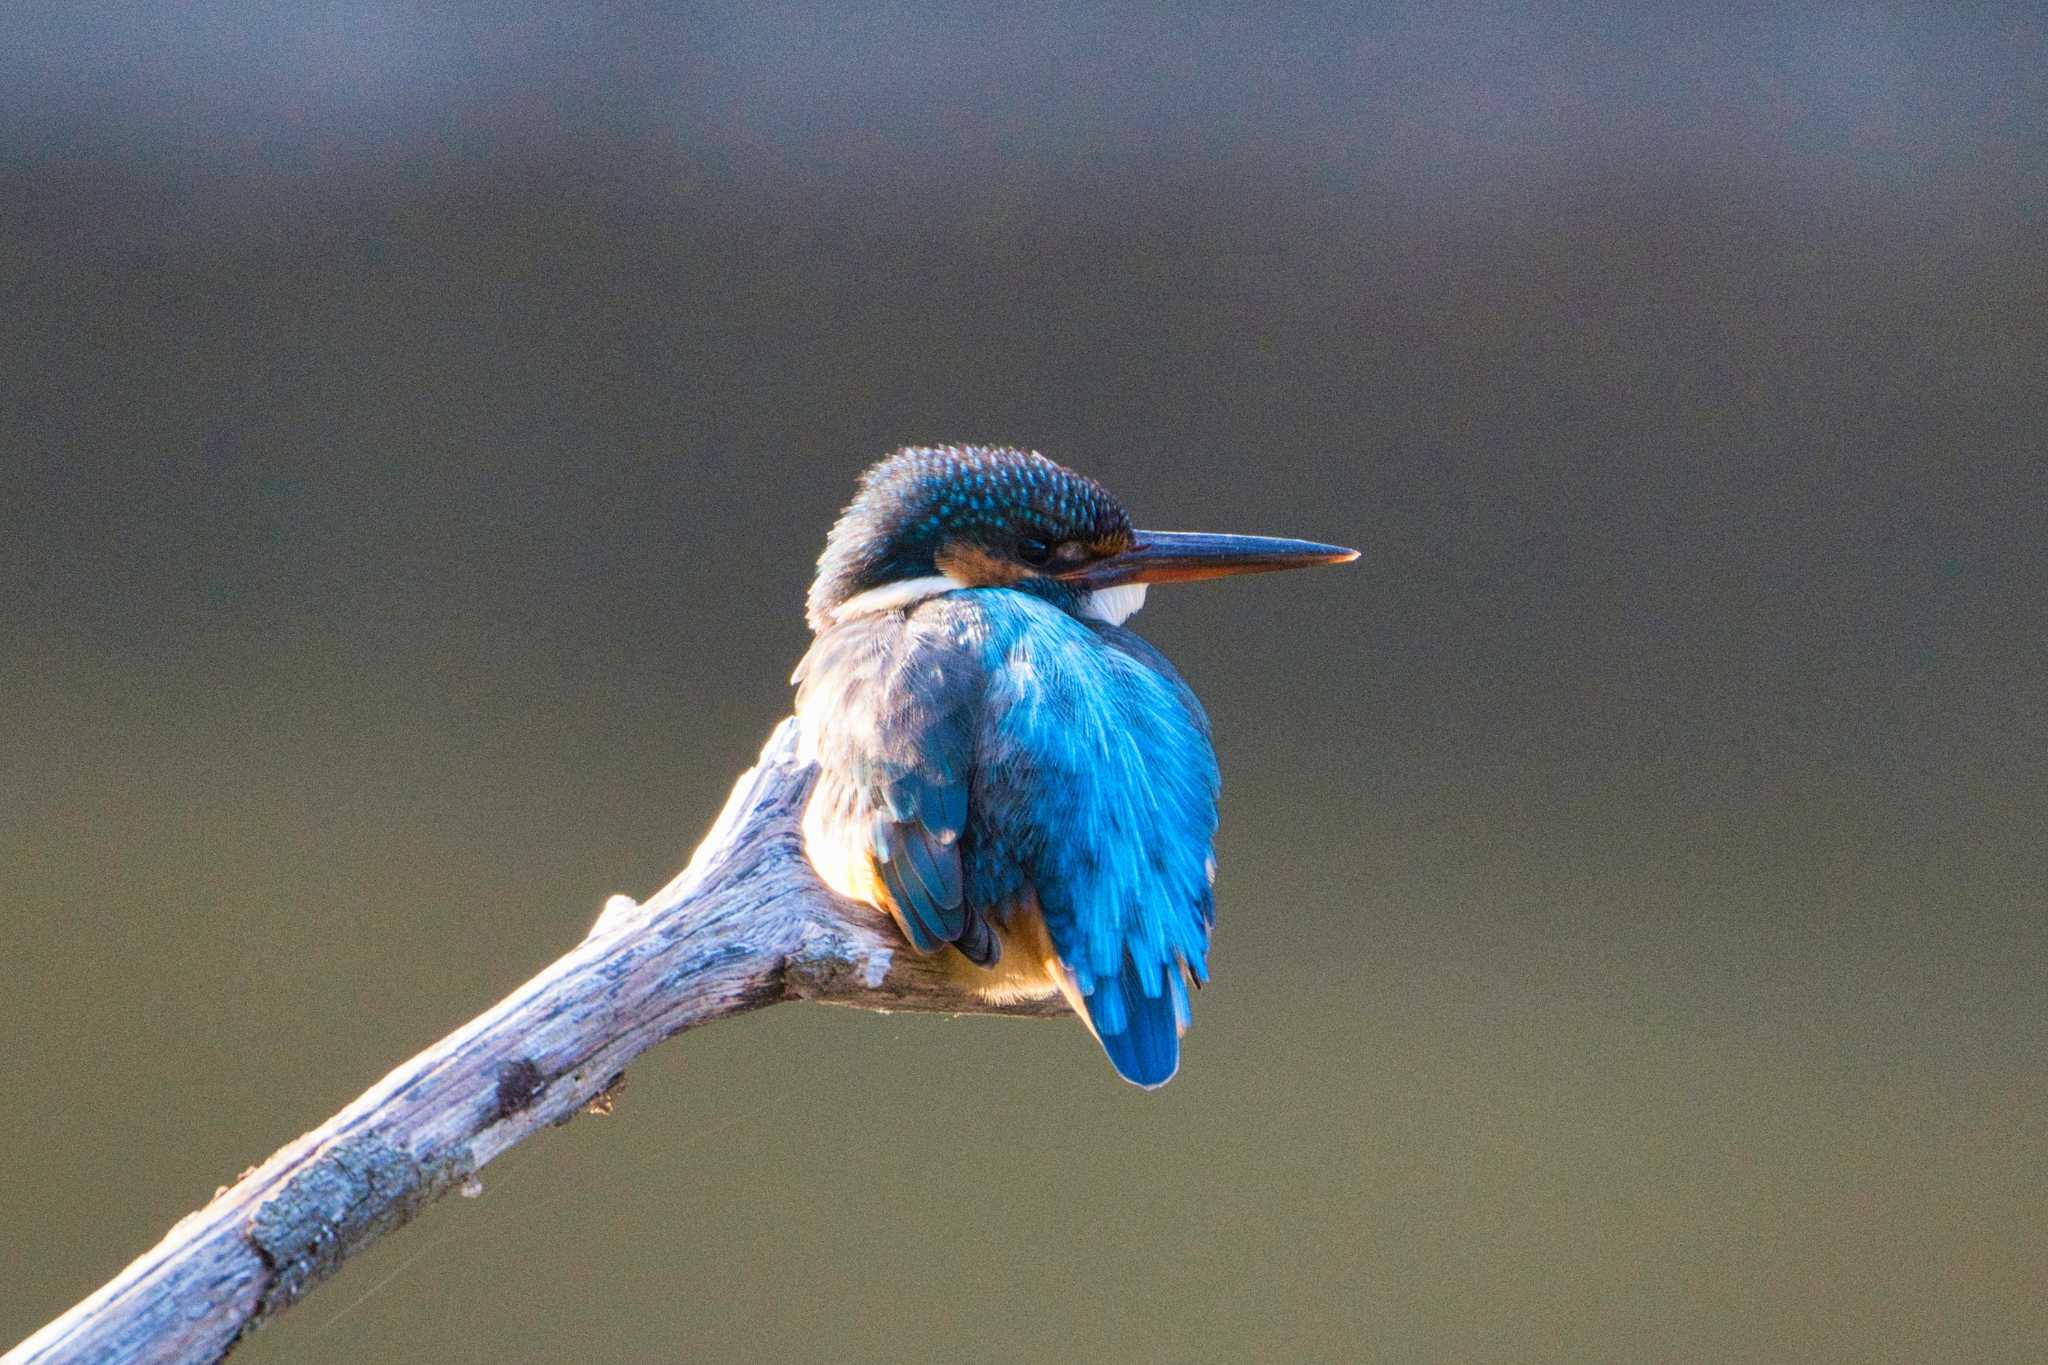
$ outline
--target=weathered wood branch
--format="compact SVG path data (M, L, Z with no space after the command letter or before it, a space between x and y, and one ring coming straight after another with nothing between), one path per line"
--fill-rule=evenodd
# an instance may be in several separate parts
M327 1122L285 1146L185 1219L105 1286L0 1358L0 1365L53 1365L57 1362L198 1362L219 1360L248 1332L288 1308L368 1244L405 1223L513 1145L601 1100L632 1059L657 1042L699 1024L786 1000L806 999L880 1010L1047 1015L1067 1012L1059 999L993 1007L965 995L943 958L916 956L886 918L827 893L801 854L798 820L814 771L796 761L795 721L777 729L683 872L644 905L615 896L582 943L483 1014L400 1066Z

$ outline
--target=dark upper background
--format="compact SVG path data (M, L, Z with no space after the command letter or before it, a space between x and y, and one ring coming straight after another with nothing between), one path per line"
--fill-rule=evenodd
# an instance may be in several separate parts
M659 18L637 7L204 4L150 13L17 0L0 23L0 901L0 1345L64 1309L230 1178L571 945L606 894L663 881L785 706L809 564L861 465L906 440L1031 444L1105 478L1147 523L1302 535L1364 547L1351 570L1159 592L1140 620L1209 702L1227 778L1217 966L1176 1084L1150 1097L1118 1085L1077 1027L774 1010L663 1046L640 1064L615 1120L579 1122L516 1153L244 1348L248 1360L657 1358L1030 1359L2037 1360L2048 1328L2048 843L2044 831L2048 32L2037 15L1897 6L1569 7L1526 17L1416 5L1278 18L1233 7L757 7Z

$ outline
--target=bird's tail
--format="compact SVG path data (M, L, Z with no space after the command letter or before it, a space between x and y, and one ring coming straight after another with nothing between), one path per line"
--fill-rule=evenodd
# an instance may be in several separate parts
M1095 982L1093 991L1084 997L1063 970L1061 989L1097 1039L1114 1068L1124 1080L1149 1090L1163 1085L1175 1075L1179 1064L1179 1040L1190 1015L1185 982L1177 964L1160 971L1158 994L1147 994L1140 971L1128 954L1117 978Z

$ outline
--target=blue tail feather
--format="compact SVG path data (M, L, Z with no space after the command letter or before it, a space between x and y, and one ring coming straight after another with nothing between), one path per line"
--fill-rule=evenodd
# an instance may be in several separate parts
M1179 993L1170 979L1156 996L1144 994L1137 966L1127 957L1117 979L1101 983L1089 1003L1102 1047L1115 1069L1125 1080L1148 1089L1163 1085L1177 1072L1179 1061ZM1100 1031L1112 1019L1122 1024L1115 1032ZM1100 999L1112 992L1117 994L1114 1000Z

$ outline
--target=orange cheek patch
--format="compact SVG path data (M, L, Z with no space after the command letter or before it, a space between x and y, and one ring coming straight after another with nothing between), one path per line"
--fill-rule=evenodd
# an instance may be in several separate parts
M1030 576L1031 571L1021 564L1000 558L984 547L956 539L943 547L935 557L936 568L954 581L971 586L1008 586Z

